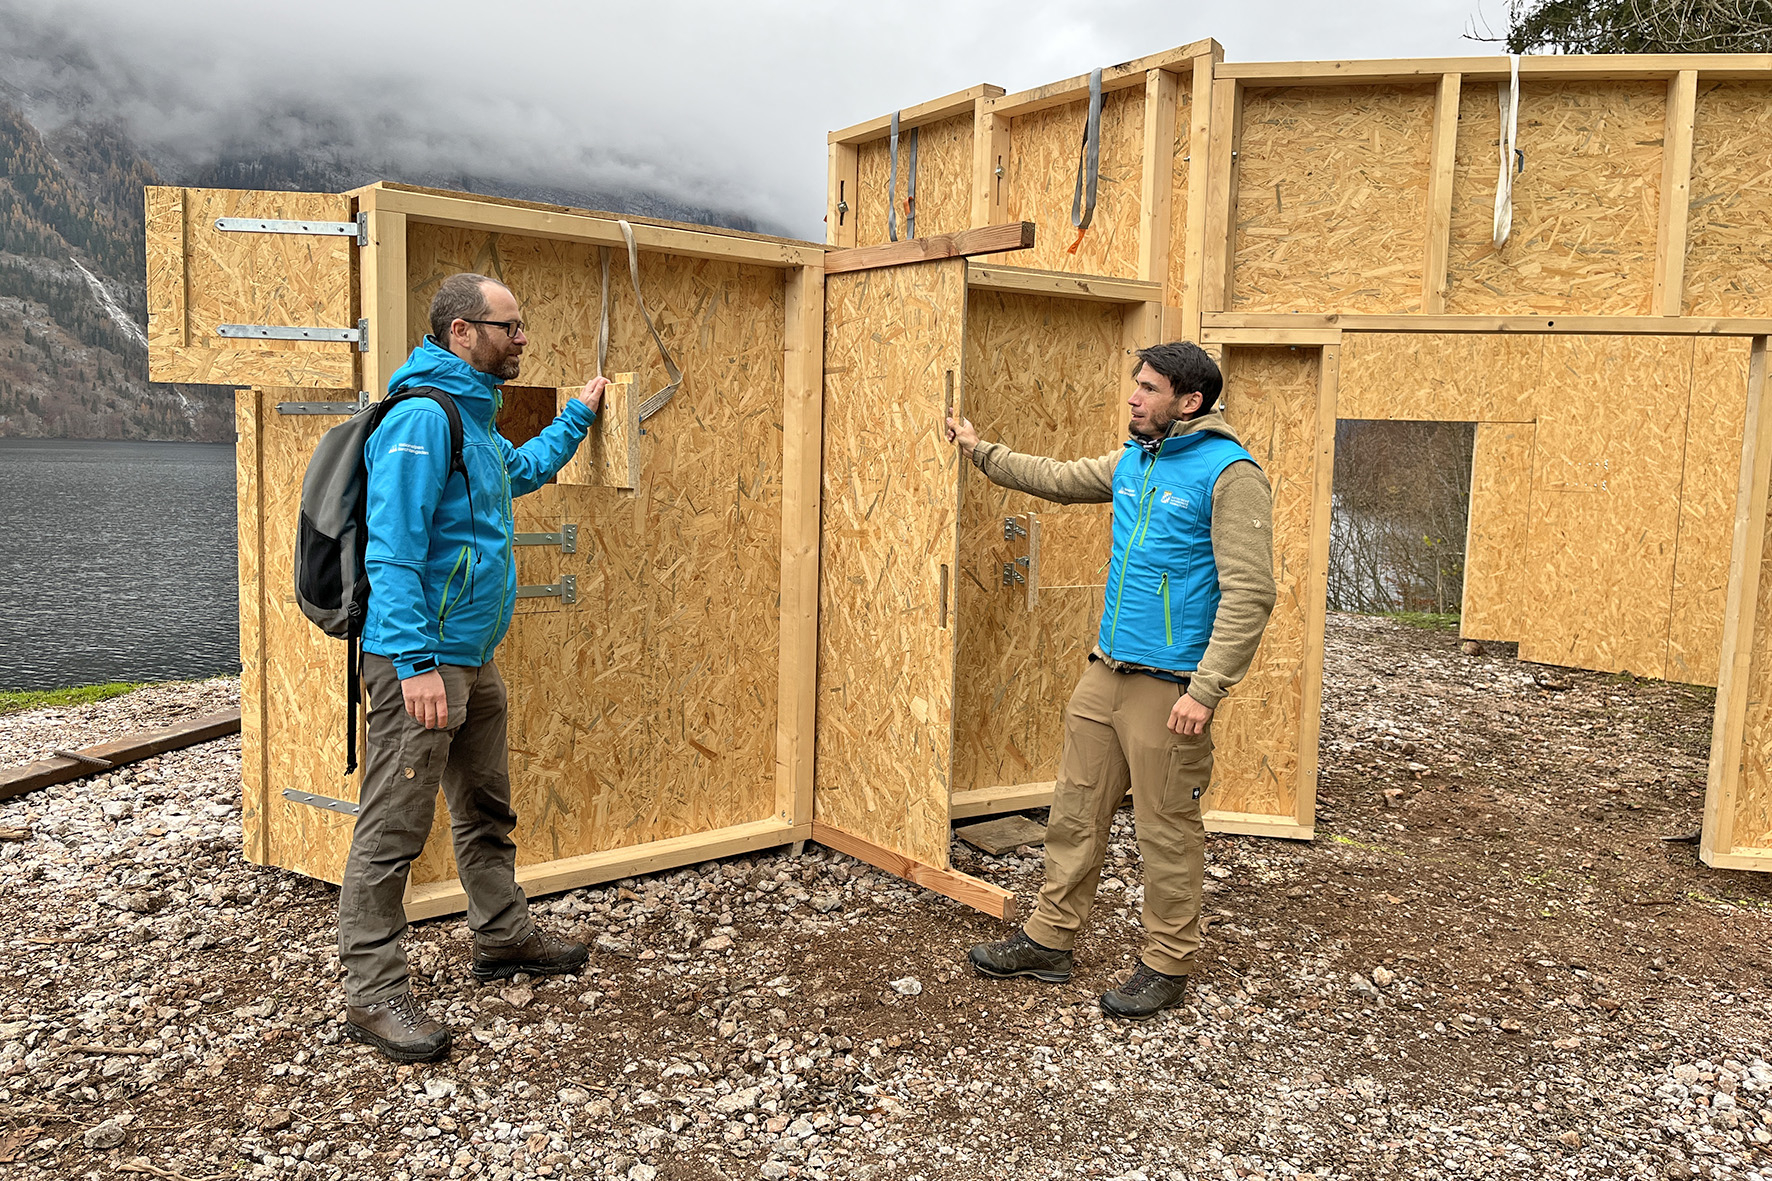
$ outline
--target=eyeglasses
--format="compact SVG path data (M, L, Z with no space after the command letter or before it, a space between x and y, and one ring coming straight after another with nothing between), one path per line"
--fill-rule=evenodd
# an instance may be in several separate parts
M521 320L487 320L463 318L466 323L500 327L506 335L513 338L517 335L525 332L525 323Z

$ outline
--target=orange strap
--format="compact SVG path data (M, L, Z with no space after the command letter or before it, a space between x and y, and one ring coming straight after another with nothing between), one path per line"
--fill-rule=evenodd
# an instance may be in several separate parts
M1072 255L1076 254L1086 232L1088 227L1084 226L1078 227L1075 239L1065 253Z

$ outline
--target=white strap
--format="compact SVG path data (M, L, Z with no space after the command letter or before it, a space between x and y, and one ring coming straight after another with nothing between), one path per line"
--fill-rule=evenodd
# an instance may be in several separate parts
M1512 188L1516 170L1520 56L1514 53L1511 58L1510 82L1498 85L1501 132L1499 139L1500 151L1500 167L1496 192L1492 241L1498 251L1510 237L1512 223Z
M637 248L632 227L627 221L621 219L618 223L626 243L630 265L630 271L639 310L657 348L670 382L640 403L638 418L643 423L658 412L674 395L682 383L682 374L673 360L648 311L640 285Z

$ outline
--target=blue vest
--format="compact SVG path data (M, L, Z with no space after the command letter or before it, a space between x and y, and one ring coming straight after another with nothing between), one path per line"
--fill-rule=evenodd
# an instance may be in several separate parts
M1101 651L1113 659L1176 672L1195 671L1210 638L1220 597L1211 539L1212 494L1219 476L1232 462L1254 460L1242 446L1223 435L1201 431L1165 439L1155 457L1130 439L1113 475L1113 551L1098 642Z

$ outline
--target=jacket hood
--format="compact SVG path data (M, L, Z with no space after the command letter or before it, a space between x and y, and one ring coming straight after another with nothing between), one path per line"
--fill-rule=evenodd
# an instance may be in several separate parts
M501 398L500 389L502 378L476 370L467 362L439 345L432 336L428 335L390 379L387 392L393 393L406 388L426 386L442 390L466 405L464 412L472 412L483 421L488 421Z
M1177 437L1196 432L1212 433L1226 438L1241 445L1241 440L1225 420L1220 408L1215 409L1189 420L1183 420L1173 423L1166 437Z

